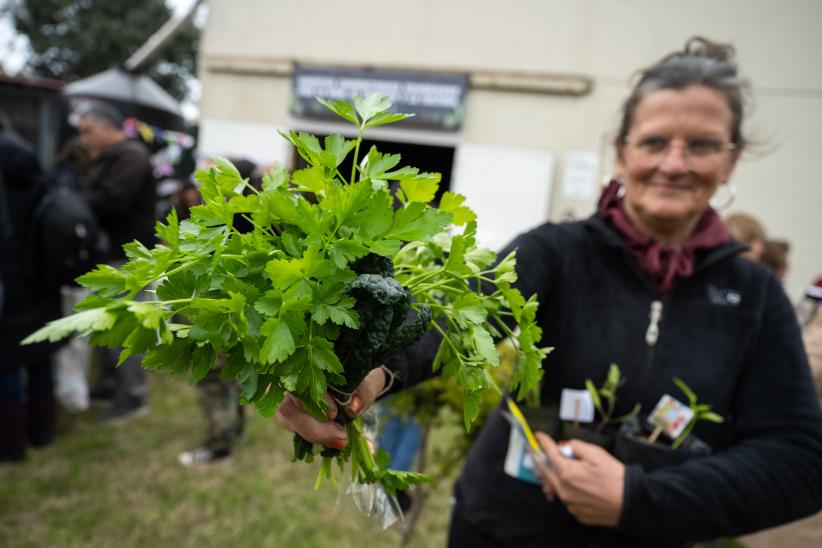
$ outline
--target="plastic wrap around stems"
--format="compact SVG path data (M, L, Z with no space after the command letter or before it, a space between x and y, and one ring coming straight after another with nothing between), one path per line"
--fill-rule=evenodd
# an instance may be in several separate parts
M377 525L381 530L385 530L397 522L404 520L404 515L395 496L389 495L379 483L365 484L353 480L353 474L347 472L343 477L338 494L337 505L343 507L351 506L346 501L353 499L354 503L360 514L371 524ZM379 415L373 407L363 414L363 433L372 452L376 451L376 440L379 429Z

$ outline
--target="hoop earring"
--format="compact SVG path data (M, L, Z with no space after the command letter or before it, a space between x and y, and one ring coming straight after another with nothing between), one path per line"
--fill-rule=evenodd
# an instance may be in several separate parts
M624 197L625 193L625 186L621 176L616 176L612 178L619 184L619 187L617 191L616 196L617 199L621 199Z
M736 188L733 182L728 182L724 185L728 190L728 196L724 202L719 202L712 198L709 202L710 207L716 211L720 212L728 209L734 203L736 196Z

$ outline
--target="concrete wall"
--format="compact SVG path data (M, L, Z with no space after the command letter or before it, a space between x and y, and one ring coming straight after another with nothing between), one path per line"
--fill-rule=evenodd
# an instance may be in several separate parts
M552 152L557 163L550 203L550 218L589 214L594 198L574 199L564 196L561 183L566 159L571 151L590 151L600 156L599 175L608 173L612 160L610 141L617 125L619 105L628 92L630 74L683 44L690 35L697 34L736 44L741 70L754 84L754 106L747 128L758 145L739 165L734 179L740 192L732 210L757 214L773 236L788 239L793 246L787 288L795 299L810 279L822 271L822 158L822 63L818 58L822 48L822 2L814 0L609 0L417 0L353 0L343 3L314 0L211 0L200 65L202 85L201 122L223 128L240 121L268 129L293 127L288 111L291 61L310 62L331 66L390 68L405 67L432 70L520 72L551 80L556 75L578 75L592 79L592 93L577 97L472 88L467 95L465 125L452 142L528 147ZM280 144L272 141L272 158L285 154Z

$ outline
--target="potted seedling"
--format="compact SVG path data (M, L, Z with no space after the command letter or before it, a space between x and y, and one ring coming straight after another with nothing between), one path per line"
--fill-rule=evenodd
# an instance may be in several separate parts
M685 394L688 399L688 406L693 412L693 418L689 421L680 435L678 435L670 447L675 450L679 448L690 436L696 423L701 420L705 420L716 423L723 423L725 418L711 411L712 406L707 404L698 404L696 394L680 379L674 376L673 381L681 391Z
M670 465L682 463L695 457L707 455L712 452L711 447L691 433L698 421L705 420L716 423L725 422L721 416L711 411L711 405L697 403L698 399L695 393L681 379L674 377L673 382L685 395L688 400L687 405L665 393L646 420L633 419L623 424L616 437L614 453L622 462L639 464L647 471Z
M637 403L629 413L618 417L614 417L617 400L617 392L626 380L622 375L618 365L611 363L607 375L601 386L597 387L591 379L586 379L585 386L587 390L581 391L583 397L573 400L574 409L573 414L573 420L562 422L562 437L566 439L580 439L608 449L612 447L616 426L628 421L639 413L641 406ZM586 400L591 402L599 418L598 422L592 427L588 425L581 425L581 415L580 410ZM565 413L562 418L568 418Z

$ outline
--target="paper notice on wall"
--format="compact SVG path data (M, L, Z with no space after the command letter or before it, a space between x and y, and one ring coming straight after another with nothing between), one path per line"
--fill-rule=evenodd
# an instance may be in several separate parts
M572 151L566 156L562 182L562 193L563 197L571 199L588 200L594 198L597 188L598 158L597 153L581 151Z
M554 157L551 152L540 149L490 145L462 144L457 149L451 190L466 196L466 203L478 215L478 240L481 246L497 251L517 235L546 221L548 217L554 168Z

